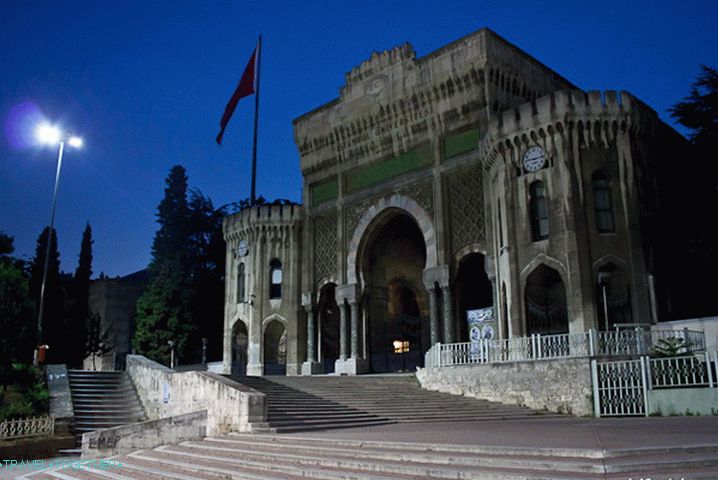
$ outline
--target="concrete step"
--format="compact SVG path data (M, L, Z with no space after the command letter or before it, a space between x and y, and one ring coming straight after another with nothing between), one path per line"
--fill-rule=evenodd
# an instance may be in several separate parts
M76 443L80 443L82 434L94 430L113 427L141 421L145 419L144 411L129 376L123 371L101 372L90 372L71 369L68 373L72 400L75 413L75 425Z
M391 458L389 454L382 457L357 456L354 450L333 451L325 454L316 451L310 455L306 452L294 453L283 452L274 450L270 451L256 448L228 449L208 448L187 442L179 445L157 448L158 453L166 455L170 458L181 458L185 461L233 465L244 465L248 463L256 465L280 465L303 470L310 469L314 472L326 471L351 473L358 478L372 477L387 478L475 478L488 470L496 472L508 469L473 464L437 463L433 461L436 457L426 457L414 460ZM572 471L544 470L551 473L553 478L571 478ZM520 464L525 467L525 461Z
M690 447L644 448L613 450L562 448L537 448L355 440L294 435L236 434L227 435L135 452L112 458L123 466L113 470L77 470L45 471L24 475L27 480L222 480L237 479L296 480L300 479L347 480L471 479L484 480L605 480L689 478L693 480L718 479L718 445Z
M266 394L269 426L281 432L288 428L319 429L331 424L333 429L363 419L372 420L379 419L386 422L427 422L481 420L521 419L535 416L540 413L530 409L424 390L412 376L357 376L353 377L241 377L233 379Z

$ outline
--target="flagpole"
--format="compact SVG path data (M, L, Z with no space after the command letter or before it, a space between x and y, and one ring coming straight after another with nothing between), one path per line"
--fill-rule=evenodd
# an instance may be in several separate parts
M254 206L256 202L256 173L257 151L258 121L260 89L260 75L261 53L261 33L259 36L257 48L256 69L256 83L255 106L254 126L253 145L252 163L251 182L251 201L250 205Z

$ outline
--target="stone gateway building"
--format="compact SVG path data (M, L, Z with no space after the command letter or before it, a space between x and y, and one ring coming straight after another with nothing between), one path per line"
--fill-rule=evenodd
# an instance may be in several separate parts
M294 120L294 131L303 179L303 204L253 206L224 219L227 252L223 370L239 375L345 373L412 371L423 365L425 352L434 344L469 341L468 315L488 315L489 337L502 338L614 328L615 324L656 323L665 307L661 304L664 248L660 244L660 161L682 138L658 119L655 112L627 92L585 92L488 29L482 29L419 59L409 43L372 56L348 73L338 98Z

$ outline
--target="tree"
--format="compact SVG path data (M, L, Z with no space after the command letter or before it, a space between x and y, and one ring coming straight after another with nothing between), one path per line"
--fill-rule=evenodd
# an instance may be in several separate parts
M718 314L712 291L715 273L718 268L718 225L711 221L696 221L696 217L689 213L718 204L718 164L715 160L715 149L718 145L718 70L702 65L701 71L691 88L689 95L669 109L671 116L691 131L692 150L684 150L679 154L690 160L690 167L683 169L687 174L682 181L675 178L681 174L673 172L669 185L676 193L672 203L676 212L673 231L680 233L680 238L673 243L676 248L685 252L686 256L681 261L679 278L690 278L694 281L678 287L682 291L684 316L705 316Z
M690 137L693 142L698 145L715 145L718 141L718 70L704 65L701 68L701 72L691 88L690 94L681 102L669 109L670 113L679 123L692 130Z
M221 357L222 347L224 311L224 277L226 248L222 230L222 222L226 212L225 206L215 209L211 200L196 189L191 191L189 202L189 218L192 290L192 311L197 313L193 319L194 333L189 339L189 347L194 361L201 358L202 338L208 338L208 353L210 358Z
M30 298L28 280L20 262L10 256L14 251L13 238L0 232L0 333L0 366L0 386L9 384L8 377L12 371L13 362L31 363L35 341L35 313L34 304Z
M103 328L101 317L97 314L88 312L86 318L85 328L86 334L86 343L83 349L92 359L93 370L97 370L96 363L97 357L101 357L112 350L113 346L110 335L111 333L109 328Z
M92 273L92 262L93 258L92 249L92 230L88 221L83 232L79 256L79 262L73 278L70 313L68 321L68 340L70 347L68 351L68 363L74 367L80 367L85 356L92 352L86 352L85 347L87 343L87 320L89 313L89 292Z
M158 207L157 221L160 226L153 241L152 250L152 258L149 268L149 285L137 303L137 322L133 344L136 351L163 363L169 362L169 348L166 341L171 340L175 341L177 354L181 358L185 352L188 336L192 329L192 301L190 239L188 223L189 213L187 198L187 177L184 167L174 166L167 177L165 195Z
M64 304L64 294L61 283L59 254L57 246L57 235L53 228L49 254L49 259L44 298L44 307L42 323L42 338L38 339L39 344L47 344L51 347L49 354L52 361L61 362L65 361L66 326ZM39 236L37 240L35 256L30 266L30 281L29 285L31 298L39 308L40 297L47 246L49 228L47 226Z

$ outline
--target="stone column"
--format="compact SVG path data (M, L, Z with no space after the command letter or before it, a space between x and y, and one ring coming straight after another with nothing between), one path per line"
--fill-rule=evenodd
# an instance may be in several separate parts
M447 312L447 301L451 302L448 285L449 283L449 269L447 265L441 265L436 267L425 269L423 273L423 282L429 294L430 318L430 342L432 346L441 341L439 321L440 317L438 301L439 287L444 294L444 343L450 343L453 339L453 317L451 314L451 304L448 302L448 315Z
M350 354L351 358L359 358L359 336L358 313L358 305L356 301L349 302L350 313L350 317L351 335L350 339L351 345Z
M306 360L301 366L301 375L312 375L318 373L322 373L322 365L317 361L316 352L316 345L317 337L314 324L315 318L313 298L313 294L309 293L302 296L302 304L307 314L307 356Z
M362 353L359 349L359 340L360 336L359 327L359 303L354 299L349 299L351 330L351 348L350 353L351 357L344 363L344 373L351 375L356 375L369 371L369 366L368 362L364 357Z
M316 341L314 321L314 311L310 306L307 310L307 362L312 362L316 361L315 350L315 345Z
M340 360L345 361L347 358L347 321L346 306L344 300L342 300L339 305L340 311L339 342Z
M441 286L443 303L443 316L444 338L444 343L454 343L454 325L451 293L449 285L447 284Z
M436 290L434 286L428 289L429 302L430 310L430 346L432 347L439 342L439 319L438 304L436 296Z

